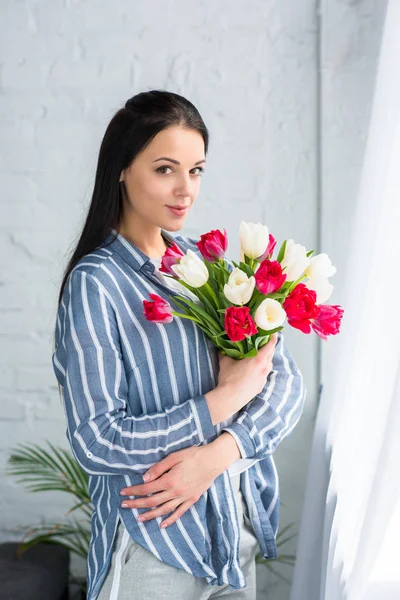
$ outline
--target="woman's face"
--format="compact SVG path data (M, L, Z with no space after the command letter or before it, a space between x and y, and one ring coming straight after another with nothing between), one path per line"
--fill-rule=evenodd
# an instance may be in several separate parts
M146 149L139 153L127 169L121 172L120 180L125 182L121 184L124 201L124 221L126 216L132 213L132 222L145 228L154 227L162 228L168 231L176 231L182 227L200 188L200 178L205 161L203 137L198 131L177 126L171 126L156 135ZM167 206L175 206L186 207L182 212L176 213L170 210ZM124 184L128 197L124 192Z

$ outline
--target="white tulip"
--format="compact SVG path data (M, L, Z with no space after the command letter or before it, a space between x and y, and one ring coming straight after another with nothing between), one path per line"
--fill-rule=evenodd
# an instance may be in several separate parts
M327 277L315 277L305 282L306 288L316 291L317 297L316 304L320 304L326 301L331 295L334 287L329 281Z
M301 277L310 263L310 258L306 257L307 252L306 248L300 244L296 244L293 239L287 239L284 257L281 263L282 269L286 267L283 273L287 275L286 281L288 282L295 281Z
M256 258L262 255L268 247L269 241L269 232L267 227L260 223L253 223L242 221L239 228L240 232L241 257L245 255L250 258ZM244 257L240 259L244 262Z
M247 274L240 269L236 267L231 273L227 282L224 286L224 293L227 299L233 304L238 305L246 304L251 299L255 286L255 280L254 276L247 277Z
M321 253L310 258L310 263L305 271L305 275L310 279L318 278L327 278L333 276L336 272L337 268L333 266L329 257L326 253Z
M262 301L256 310L254 317L254 320L257 326L264 330L271 330L281 326L286 318L286 313L278 301L270 298L267 298Z
M316 255L310 259L310 263L304 273L309 279L304 283L308 288L317 292L317 299L316 303L320 304L326 301L331 295L334 288L332 284L329 283L328 278L334 275L337 269L333 266L329 257L326 253Z
M209 273L206 266L201 258L192 250L188 249L186 254L180 259L179 263L171 266L171 268L178 277L180 279L189 285L195 288L198 288L202 286L208 281Z

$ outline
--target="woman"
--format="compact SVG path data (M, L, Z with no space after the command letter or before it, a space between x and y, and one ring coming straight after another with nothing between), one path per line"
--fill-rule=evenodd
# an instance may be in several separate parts
M221 354L192 321L177 317L167 325L147 321L143 313L143 301L153 292L173 303L173 294L189 292L180 283L164 279L157 268L167 247L176 244L183 251L198 251L195 239L167 233L181 229L198 193L208 147L209 134L197 109L182 96L159 89L134 95L110 120L100 148L92 199L83 230L66 270L60 290L53 367L59 384L67 422L67 437L76 460L89 477L89 490L94 506L87 566L88 600L145 599L255 598L255 555L258 544L265 558L277 558L275 539L279 515L279 484L272 453L283 438L294 428L301 414L306 393L300 372L278 333L254 358L237 361ZM144 473L152 474L152 481L144 482Z

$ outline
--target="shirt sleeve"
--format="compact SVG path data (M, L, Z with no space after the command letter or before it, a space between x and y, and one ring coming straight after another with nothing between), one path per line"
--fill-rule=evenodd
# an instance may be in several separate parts
M289 351L285 345L283 332L279 331L272 362L272 370L269 374L262 392L258 394L244 407L240 411L234 422L221 431L228 431L235 439L241 453L241 458L249 458L262 459L274 452L282 440L292 432L301 416L307 392L302 375Z
M67 423L67 435L74 457L85 472L96 475L144 473L151 466L173 452L190 446L201 445L206 439L216 434L205 396L201 395L189 399L181 404L168 407L162 411L136 416L128 415L127 406L128 383L121 352L121 345L116 314L106 291L96 277L82 270L75 269L67 281L64 299L57 320L57 345L52 358L53 368L60 386Z

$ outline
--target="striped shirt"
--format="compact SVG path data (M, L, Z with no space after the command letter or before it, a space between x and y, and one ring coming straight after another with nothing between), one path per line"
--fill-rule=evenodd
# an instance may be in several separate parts
M134 540L162 561L196 576L205 578L210 586L227 584L236 589L247 587L239 559L239 525L228 469L216 478L209 489L174 523L165 529L159 527L164 516L139 523L137 517L148 508L121 508L120 489L143 483L142 475L152 466L171 453L192 446L211 442L223 431L229 431L236 441L243 459L256 459L255 464L240 474L240 488L246 502L251 522L264 558L277 558L276 536L278 528L280 499L278 476L272 455L280 442L293 430L301 416L306 394L303 378L279 331L272 367L264 389L230 419L214 426L204 394L217 387L219 362L216 347L191 320L177 317L169 324L153 323L144 317L143 300L155 293L167 300L179 312L173 301L174 291L154 275L154 265L146 254L121 235L113 230L100 246L80 260L69 275L57 313L56 340L52 363L58 381L66 419L66 435L75 459L88 476L90 496L94 507L87 564L87 600L95 600L109 567L115 533L120 518ZM201 256L194 238L171 235L163 229L162 236L171 243L176 243L184 253L190 248Z

